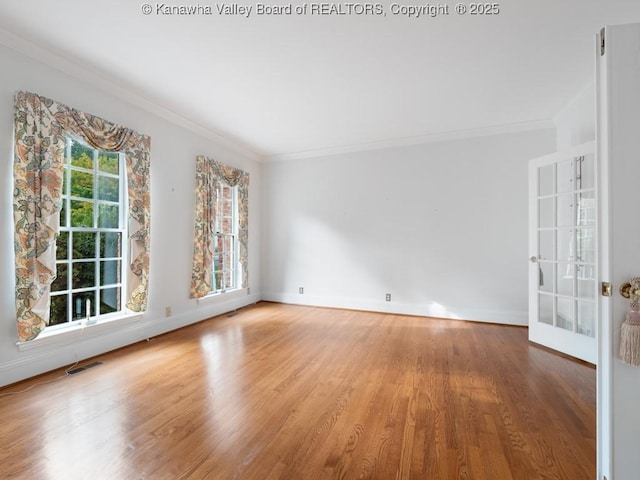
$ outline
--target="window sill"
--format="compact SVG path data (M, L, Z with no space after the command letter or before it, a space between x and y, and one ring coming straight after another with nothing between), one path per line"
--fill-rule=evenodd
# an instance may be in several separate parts
M143 317L143 313L132 312L123 315L100 320L96 323L86 324L86 321L63 328L53 329L49 330L45 329L40 335L33 340L25 342L16 342L18 351L25 351L37 348L64 345L80 340L97 336L122 329L124 327L137 322Z
M247 294L247 288L237 288L233 289L230 289L223 292L212 292L198 299L196 299L198 303L202 302L206 303L214 299L234 299L242 296Z

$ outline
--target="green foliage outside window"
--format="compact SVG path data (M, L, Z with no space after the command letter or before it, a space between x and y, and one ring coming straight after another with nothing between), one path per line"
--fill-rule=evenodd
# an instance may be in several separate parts
M122 254L121 250L122 234L120 222L120 153L99 151L69 138L69 154L64 168L63 189L63 201L60 214L60 230L57 241L57 277L52 285L50 326L86 317L86 300L91 300L91 316L121 310L121 270ZM75 293L75 289L86 289Z

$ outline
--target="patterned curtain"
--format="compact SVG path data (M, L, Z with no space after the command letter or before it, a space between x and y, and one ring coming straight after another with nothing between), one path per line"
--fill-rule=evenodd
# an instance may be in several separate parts
M56 275L55 254L61 204L62 178L66 132L74 132L95 148L124 152L126 158L129 202L129 252L130 266L127 276L127 308L138 312L146 310L148 291L150 210L150 138L91 115L86 114L44 97L29 92L16 92L15 99L14 206L17 328L20 341L33 340L49 322L50 287Z
M190 298L200 298L212 291L213 267L213 241L215 230L215 206L217 202L217 191L216 186L220 183L224 183L232 187L238 185L238 224L239 260L242 272L242 279L241 288L246 288L248 284L248 204L249 174L239 169L227 166L205 156L196 156L196 195L194 248L192 278L190 293Z

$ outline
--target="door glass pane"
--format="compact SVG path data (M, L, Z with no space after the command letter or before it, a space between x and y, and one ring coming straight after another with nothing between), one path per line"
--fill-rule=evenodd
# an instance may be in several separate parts
M538 226L543 228L548 227L554 227L553 210L553 198L546 198L538 200L539 214L539 224Z
M574 226L574 219L573 212L574 202L574 198L573 194L566 194L562 195L557 195L557 226Z
M594 276L594 267L590 265L576 265L577 273L577 297L584 299L595 299L596 293L596 284Z
M595 224L595 215L596 211L595 198L595 191L588 191L586 192L581 192L577 194L577 225L582 226L589 226Z
M556 299L557 305L557 319L556 326L568 330L573 330L574 312L574 300L557 297Z
M570 296L574 296L574 274L575 266L572 264L557 264L556 268L557 276L556 278L557 292L560 295Z
M553 293L553 263L544 262L539 264L539 291L545 291L543 292Z
M538 168L538 196L545 196L553 194L553 165L546 165Z
M573 173L573 159L557 163L557 184L556 189L557 193L570 192L574 190Z
M539 260L553 260L553 244L554 230L542 230L538 232L539 240Z
M576 232L576 260L588 263L595 263L595 228L579 228Z
M546 324L553 325L553 296L543 294L539 294L539 308L538 321Z
M575 232L574 229L558 229L557 234L557 259L563 261L570 262L574 261L574 252L575 248L574 243Z
M577 176L578 183L577 188L582 189L595 188L595 167L594 163L595 158L594 154L587 154L576 162Z
M578 301L577 332L590 337L595 337L595 302Z

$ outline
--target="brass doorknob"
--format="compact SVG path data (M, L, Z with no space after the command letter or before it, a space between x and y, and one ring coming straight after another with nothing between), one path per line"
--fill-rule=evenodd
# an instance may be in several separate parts
M636 297L640 297L640 277L635 277L629 282L622 284L619 289L620 294L625 298L629 299L633 296Z

